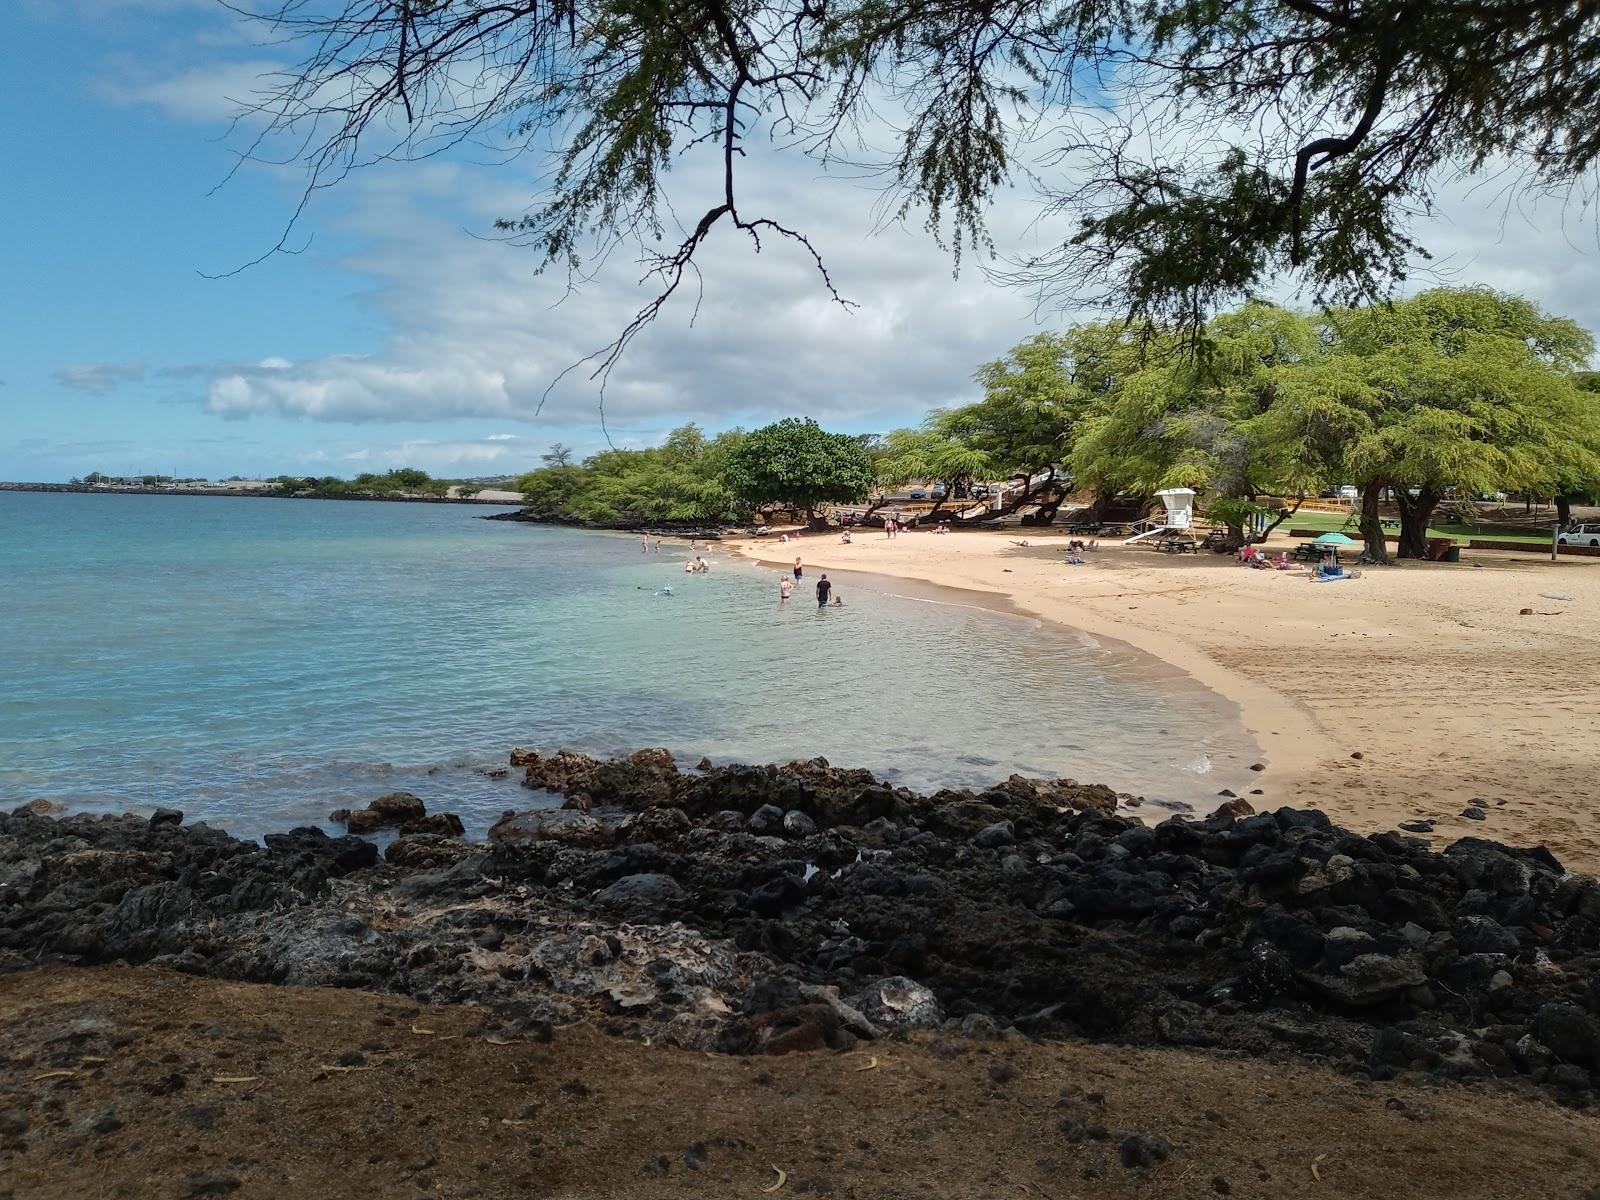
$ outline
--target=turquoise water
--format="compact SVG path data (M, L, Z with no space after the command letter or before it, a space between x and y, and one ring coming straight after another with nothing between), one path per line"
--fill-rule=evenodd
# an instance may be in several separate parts
M846 607L819 613L807 590L780 608L775 573L713 551L708 576L684 575L685 545L644 556L634 538L481 520L485 507L219 498L0 493L0 803L45 797L92 809L171 805L247 834L325 817L329 811L405 787L481 829L507 807L528 805L529 792L480 773L515 745L608 753L665 744L683 760L775 761L821 754L919 788L982 784L1016 772L1098 781L1149 796L1200 803L1244 782L1256 752L1231 709L1187 679L1124 647L1039 622L919 595L873 577L840 579Z

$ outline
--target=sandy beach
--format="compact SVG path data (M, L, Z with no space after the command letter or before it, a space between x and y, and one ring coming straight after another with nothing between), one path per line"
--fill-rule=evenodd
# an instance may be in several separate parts
M1231 555L1172 556L1144 547L1102 543L1083 566L1062 565L1067 536L1002 532L906 533L891 541L873 530L844 545L836 535L813 536L781 548L764 538L729 543L732 549L776 566L799 552L808 568L864 571L1007 596L1025 612L1132 644L1184 670L1239 705L1244 723L1264 749L1260 804L1319 807L1350 828L1372 833L1420 816L1436 820L1435 844L1471 834L1519 844L1545 842L1571 869L1600 872L1600 747L1591 725L1600 697L1600 562L1474 551L1461 564L1405 564L1365 570L1359 581L1313 586L1304 572L1253 571L1237 565ZM1486 821L1460 815L1472 800L1484 801ZM1266 547L1273 552L1296 544L1284 536Z

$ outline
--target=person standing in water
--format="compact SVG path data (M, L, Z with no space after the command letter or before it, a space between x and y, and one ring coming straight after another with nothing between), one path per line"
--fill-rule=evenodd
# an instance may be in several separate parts
M801 581L803 573L802 560L800 556L795 557L792 574L794 579L797 584Z
M649 540L648 535L642 535L641 540L641 549L643 553L648 554L649 552Z
M829 602L832 585L825 573L820 576L816 585L818 608L826 607Z
M779 586L780 596L780 603L786 603L793 593L794 585L791 579L785 576L780 578Z

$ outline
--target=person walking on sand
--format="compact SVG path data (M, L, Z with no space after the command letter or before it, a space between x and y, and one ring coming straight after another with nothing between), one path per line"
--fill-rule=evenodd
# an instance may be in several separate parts
M819 578L816 587L818 607L822 608L828 606L832 585L824 572Z
M803 574L802 560L800 556L795 557L792 573L794 579L797 584L801 581Z
M785 604L790 598L794 589L794 583L788 576L782 576L779 583L780 602Z

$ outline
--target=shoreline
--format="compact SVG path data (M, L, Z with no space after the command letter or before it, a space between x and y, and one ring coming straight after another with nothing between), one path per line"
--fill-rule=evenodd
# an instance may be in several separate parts
M820 564L820 569L886 582L921 584L936 592L976 597L971 607L1047 623L1053 627L1081 632L1100 639L1119 642L1177 672L1235 707L1246 733L1255 740L1266 763L1282 768L1293 765L1305 767L1317 760L1316 742L1332 744L1310 713L1292 703L1287 715L1281 710L1286 699L1210 659L1140 627L1084 612L1081 619L1062 619L1012 591L936 581L914 575L830 564ZM753 556L747 539L728 543L729 552L762 567L786 568L787 562Z
M1554 563L1478 550L1463 564L1407 564L1366 571L1361 579L1336 587L1308 587L1304 572L1258 572L1235 565L1232 556L1171 556L1137 546L1103 545L1079 568L1059 563L1069 536L1028 531L958 531L942 537L919 531L891 541L869 533L844 546L834 537L807 536L790 545L814 570L851 571L1004 597L1016 611L1096 636L1119 640L1168 664L1239 707L1242 724L1264 752L1266 802L1319 808L1362 833L1396 828L1401 821L1430 820L1435 846L1468 834L1547 844L1574 870L1600 870L1600 786L1574 726L1600 707L1600 686L1582 666L1600 654L1600 574L1576 559ZM769 568L787 565L765 541L746 538L726 542L729 551ZM1268 546L1273 553L1296 543L1279 535Z
M236 498L406 503L481 505L516 508L521 506L521 500L489 497L433 496L365 494L333 495L286 494L276 489L268 488L102 487L96 485L0 482L0 492L39 494L79 494L113 496L169 496L219 498Z

